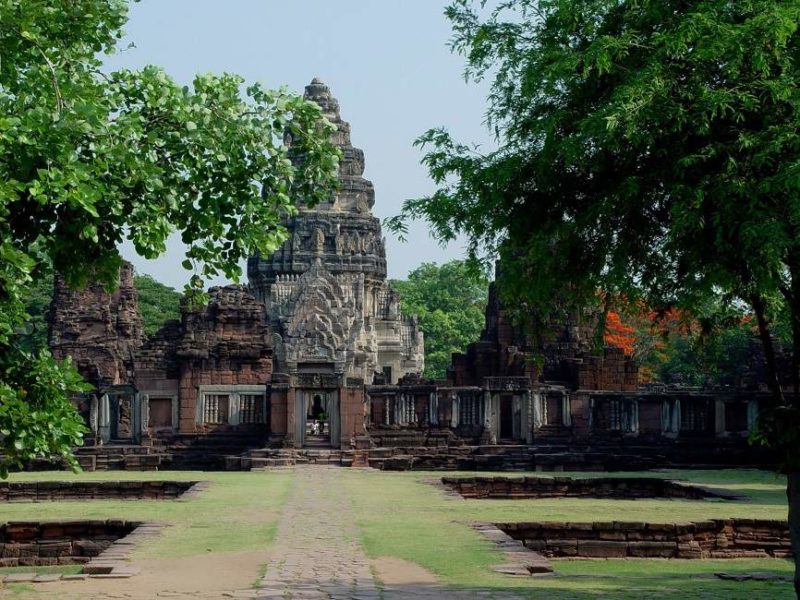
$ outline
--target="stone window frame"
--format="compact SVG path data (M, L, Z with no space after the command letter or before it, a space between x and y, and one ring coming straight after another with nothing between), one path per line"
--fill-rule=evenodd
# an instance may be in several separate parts
M204 424L205 402L206 395L228 395L229 399L228 416L227 422L221 423L209 423L215 424L240 425L241 403L241 395L262 395L262 414L265 426L267 415L267 385L218 385L204 385L198 386L198 394L197 398L195 419L197 424Z
M661 434L666 437L675 437L681 432L681 403L679 397L664 397L661 401Z
M591 431L606 432L611 432L632 435L638 435L640 426L639 419L639 398L629 396L607 396L602 395L589 397L589 427Z
M169 398L171 401L171 427L173 431L177 431L179 420L179 396L177 393L163 392L156 390L148 390L139 392L141 409L142 413L141 418L141 429L142 433L146 433L149 429L149 402L151 397L160 398Z
M715 418L713 405L708 398L684 397L680 397L680 433L697 434L713 433L714 420Z
M615 398L609 398L609 430L624 433L638 433L639 425L638 399L626 397L619 397Z

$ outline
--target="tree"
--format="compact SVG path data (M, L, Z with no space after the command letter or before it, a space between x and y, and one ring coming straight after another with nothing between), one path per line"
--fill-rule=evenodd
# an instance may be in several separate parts
M454 27L453 49L466 56L468 78L493 77L487 119L497 136L500 148L484 155L439 129L430 130L418 142L428 150L424 161L439 188L432 196L408 201L392 226L402 231L404 217L425 217L442 240L466 234L472 256L499 254L503 262L502 290L510 306L541 315L550 305L590 303L597 290L631 299L645 298L651 306L692 309L712 301L731 308L747 308L756 319L774 406L762 422L766 437L782 451L788 480L789 518L795 556L800 560L800 205L800 89L800 1L746 0L639 0L511 0L493 3L456 0L445 10ZM786 312L792 335L792 395L786 396L778 378L771 327L780 312ZM800 595L800 561L794 585Z
M475 273L464 261L455 260L439 265L432 263L424 263L409 273L407 280L392 280L390 285L400 293L403 309L406 314L418 316L420 325L425 335L425 377L437 379L444 378L454 352L463 352L469 343L478 339L483 325L488 289L488 280L484 275Z
M151 275L134 275L134 285L138 294L138 304L144 323L144 330L147 335L154 335L164 324L168 320L180 318L180 307L181 295L178 291L155 280Z
M70 365L57 365L46 351L27 352L17 338L28 318L23 303L25 288L44 278L49 264L74 287L92 281L114 286L121 261L116 246L126 237L139 254L150 259L164 252L167 236L176 231L189 247L183 267L194 271L187 288L199 294L204 278L222 273L235 280L240 274L239 261L251 253L273 251L287 236L279 224L282 215L292 214L299 199L313 203L329 196L336 179L338 154L329 139L333 127L324 120L319 107L285 90L269 91L256 84L242 89L243 79L232 74L197 76L189 87L176 84L164 71L151 65L138 71L103 72L100 54L114 52L127 16L125 0L0 0L0 307L0 421L1 475L9 465L37 456L60 454L70 459L70 446L80 443L83 426L68 401L69 394L84 389Z
M620 315L615 311L608 311L606 315L604 337L604 344L622 349L627 356L632 356L635 349L637 340L634 327L622 321Z

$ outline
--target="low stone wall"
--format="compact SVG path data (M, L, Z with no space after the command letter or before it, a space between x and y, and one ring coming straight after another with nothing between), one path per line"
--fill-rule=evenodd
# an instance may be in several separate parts
M739 499L738 497L719 493L703 487L660 478L609 477L576 479L565 477L442 477L442 483L465 498L476 499L516 499L565 497L619 499L660 498L701 499L714 498Z
M63 522L10 522L0 525L0 567L67 565L88 563L94 557L98 556L115 542L131 533L141 523L121 520L84 520Z
M791 553L788 524L781 520L720 519L699 522L681 523L598 522L591 523L553 522L523 523L496 523L498 528L530 549L549 557L626 558L631 557L648 558L715 559L742 558L789 557Z
M188 481L59 481L13 482L0 482L0 502L22 502L101 499L106 500L130 500L151 499L165 500L178 498L190 490L198 491L197 486L201 486L206 482Z

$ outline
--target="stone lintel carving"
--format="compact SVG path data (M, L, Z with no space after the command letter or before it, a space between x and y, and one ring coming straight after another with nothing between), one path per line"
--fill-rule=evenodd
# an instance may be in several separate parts
M292 386L298 388L336 388L341 387L342 381L341 376L335 374L313 373L299 373L292 375Z
M531 387L531 380L527 377L512 377L488 377L484 378L484 388L493 391L520 391L529 390Z

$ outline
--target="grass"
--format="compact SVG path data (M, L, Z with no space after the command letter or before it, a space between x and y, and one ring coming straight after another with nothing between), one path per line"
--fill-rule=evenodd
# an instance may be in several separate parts
M65 575L81 573L82 569L82 565L55 565L51 566L30 566L8 567L0 567L0 576L19 573L54 574L54 573Z
M263 549L271 544L275 536L278 517L287 497L291 473L226 473L168 472L126 472L73 474L61 472L12 474L10 481L50 480L156 480L160 479L185 480L207 480L213 482L211 488L189 502L169 500L105 500L26 503L10 503L3 505L2 520L88 519L122 518L130 520L163 522L172 524L149 544L138 548L134 556L144 558L189 556L209 552L227 552Z
M748 496L747 501L541 499L537 500L465 500L443 493L441 486L433 485L444 473L393 473L343 468L337 478L352 500L363 547L370 557L395 557L419 564L453 587L480 588L515 594L522 598L587 599L614 598L642 600L666 598L738 599L793 598L791 585L784 582L734 582L715 579L714 572L768 572L789 576L792 564L779 560L683 561L671 560L593 560L555 561L557 576L544 578L514 578L493 572L491 567L505 561L501 553L467 525L471 521L517 521L550 520L591 521L619 520L671 522L726 517L786 518L785 481L771 473L759 471L662 471L656 475L680 479ZM80 479L85 480L170 479L213 481L210 488L191 501L154 500L15 503L3 504L2 520L96 518L120 518L171 523L169 527L147 546L137 549L137 558L159 558L268 548L274 540L278 517L287 499L293 472L251 473L127 472L73 474L53 472L13 474L12 481ZM577 477L603 476L602 473L557 473ZM626 474L632 476L654 476L650 472ZM26 586L13 591L27 595Z
M712 575L716 572L769 572L789 576L792 564L781 560L676 561L650 560L555 561L557 576L550 578L512 578L492 572L491 567L504 561L503 555L466 524L471 521L532 521L543 520L596 521L618 520L671 522L725 517L786 518L784 482L773 474L759 471L700 471L660 472L660 476L685 480L750 496L750 501L630 500L545 499L537 500L466 500L446 495L429 481L440 478L442 473L390 473L352 470L342 478L353 499L365 549L370 557L392 556L419 564L454 586L479 587L515 593L521 597L576 598L725 598L794 598L790 584L783 582L734 582L719 580ZM583 477L604 475L583 473L558 473L557 475ZM653 476L653 473L638 473L631 476Z

